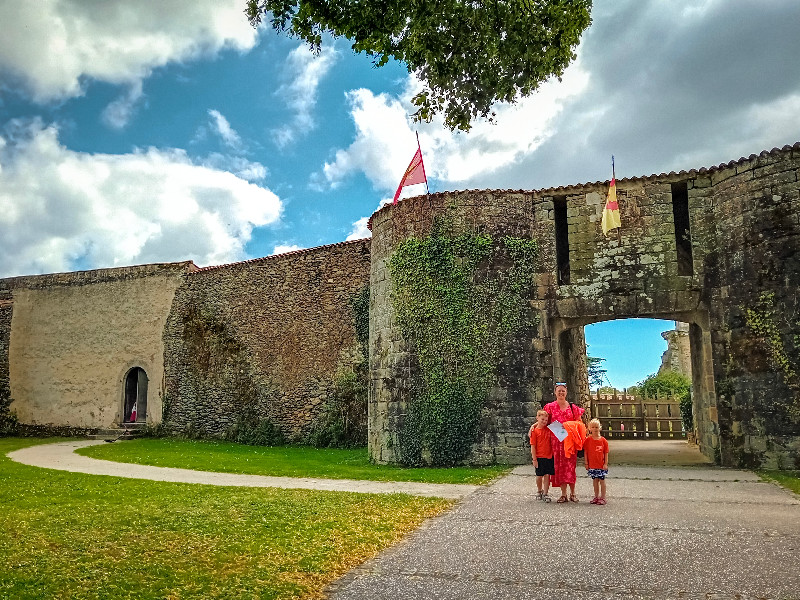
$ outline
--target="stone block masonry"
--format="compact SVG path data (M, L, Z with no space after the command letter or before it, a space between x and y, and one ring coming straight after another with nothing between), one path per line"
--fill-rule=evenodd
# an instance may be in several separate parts
M608 183L602 182L526 192L491 190L433 194L384 207L373 215L370 332L370 452L376 462L396 462L394 439L413 400L412 379L413 352L405 345L392 315L388 263L395 248L405 239L427 235L435 219L445 214L453 224L453 235L465 232L518 235L538 240L540 251L537 280L529 304L540 316L539 328L513 344L525 350L520 354L509 352L509 363L498 370L498 386L489 394L472 460L527 461L517 443L539 405L549 400L554 379L568 381L574 401L581 403L586 389L583 326L600 321L640 317L668 319L687 323L691 361L695 428L702 451L722 465L800 467L800 238L800 143L706 169L616 180L623 228L604 237L599 227ZM769 317L767 333L757 331L747 323L748 309ZM508 378L507 373L522 374L518 379Z
M334 390L334 380L338 369L352 369L362 356L355 333L352 300L369 282L370 240L347 242L228 265L206 268L187 275L183 286L177 291L164 335L167 403L164 413L164 424L168 431L218 437L245 415L274 422L288 438L302 438Z

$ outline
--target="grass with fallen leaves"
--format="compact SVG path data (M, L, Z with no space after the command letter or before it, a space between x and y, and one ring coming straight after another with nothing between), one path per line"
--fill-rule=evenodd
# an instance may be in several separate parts
M0 598L120 599L255 598L320 598L325 585L417 528L422 521L447 509L452 501L399 495L375 495L261 488L240 488L144 481L64 472L26 466L9 460L6 453L26 446L54 441L8 438L0 442Z
M91 447L78 450L79 454L107 460L165 467L177 467L196 470L261 475L386 481L411 481L416 482L485 484L508 470L508 467L494 465L489 467L413 468L370 464L367 449L320 449L296 446L258 447L219 441L196 441L172 439L146 439L141 439Z

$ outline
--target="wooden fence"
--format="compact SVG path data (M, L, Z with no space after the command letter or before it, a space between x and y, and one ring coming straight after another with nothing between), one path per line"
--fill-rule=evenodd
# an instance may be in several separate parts
M683 430L678 397L673 396L666 398L649 399L623 394L599 394L590 397L590 414L601 421L603 435L608 438L622 439L673 438L685 438L687 433Z

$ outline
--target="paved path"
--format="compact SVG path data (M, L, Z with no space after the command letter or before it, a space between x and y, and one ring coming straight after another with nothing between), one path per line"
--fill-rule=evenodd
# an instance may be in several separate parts
M756 475L744 471L693 467L611 466L607 506L588 505L591 483L585 476L577 481L581 503L547 504L534 500L535 476L531 467L519 467L495 484L471 495L443 516L430 520L404 541L351 572L328 589L331 600L480 599L501 600L566 598L584 600L643 598L652 599L800 599L800 498L772 484L760 482Z
M403 493L422 496L432 496L459 499L477 490L480 486L459 484L434 484L410 482L381 482L354 480L277 477L196 471L185 469L142 465L101 460L75 454L74 450L89 446L103 444L104 440L84 440L32 446L11 452L7 456L15 461L32 466L99 475L173 482L194 483L223 486L271 487L291 489L306 489L371 493Z

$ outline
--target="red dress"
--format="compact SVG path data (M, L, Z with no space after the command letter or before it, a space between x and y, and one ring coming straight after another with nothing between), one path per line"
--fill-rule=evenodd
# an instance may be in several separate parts
M558 440L551 432L551 443L554 459L554 467L555 475L551 476L550 482L552 486L559 487L564 484L572 484L576 483L576 470L577 458L574 454L570 459L565 456L563 443ZM564 410L559 407L557 401L546 404L543 408L550 416L549 422L557 421L561 422L579 420L584 412L584 409L575 405L571 404Z

